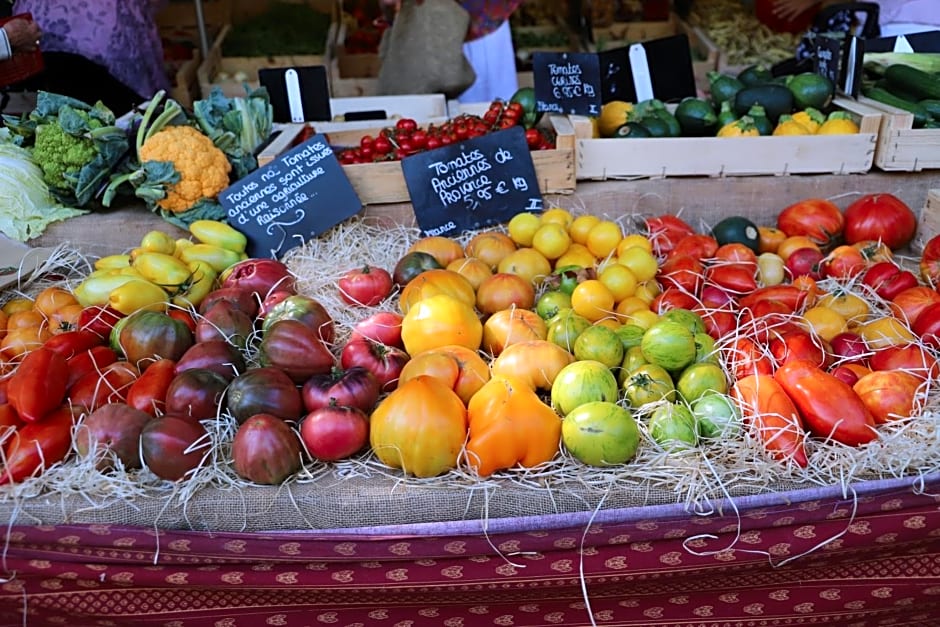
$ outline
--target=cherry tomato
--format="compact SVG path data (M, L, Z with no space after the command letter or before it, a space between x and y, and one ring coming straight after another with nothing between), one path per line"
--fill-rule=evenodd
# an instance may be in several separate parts
M397 121L395 126L396 130L408 132L412 132L416 130L418 126L416 121L411 118L402 118Z

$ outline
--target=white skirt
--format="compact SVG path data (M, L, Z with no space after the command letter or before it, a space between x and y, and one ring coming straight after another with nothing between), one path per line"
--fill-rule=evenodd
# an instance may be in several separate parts
M508 100L518 90L514 50L512 42L509 20L507 18L497 30L476 40L463 44L463 51L476 73L476 81L458 97L458 101L465 103L476 102L490 102L496 99Z

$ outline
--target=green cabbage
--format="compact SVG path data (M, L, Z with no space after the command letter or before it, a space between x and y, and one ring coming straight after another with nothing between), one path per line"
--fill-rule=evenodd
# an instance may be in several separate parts
M42 234L50 223L87 213L87 211L63 206L55 200L43 178L42 170L31 158L29 151L16 145L6 138L0 138L0 232L17 241L25 242Z

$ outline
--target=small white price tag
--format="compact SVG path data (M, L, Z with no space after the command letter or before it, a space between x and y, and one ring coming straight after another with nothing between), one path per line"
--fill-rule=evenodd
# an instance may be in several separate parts
M290 113L292 122L297 123L301 123L305 121L298 72L292 68L285 71L284 76Z
M650 71L647 57L645 49L641 44L632 44L629 49L629 59L637 101L640 102L651 99L654 97Z
M894 46L893 52L898 53L914 53L914 50L907 39L904 35L901 35L896 38Z

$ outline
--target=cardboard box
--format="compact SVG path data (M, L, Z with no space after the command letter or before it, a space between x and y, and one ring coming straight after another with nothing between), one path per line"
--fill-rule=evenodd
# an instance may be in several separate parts
M593 126L589 118L582 116L570 116L577 136L577 171L579 179L644 178L658 178L680 176L744 176L800 174L846 174L866 172L871 169L882 115L868 109L856 108L854 102L843 99L836 104L851 113L860 126L860 133L851 135L776 136L728 138L709 137L647 138L630 140L592 137Z

